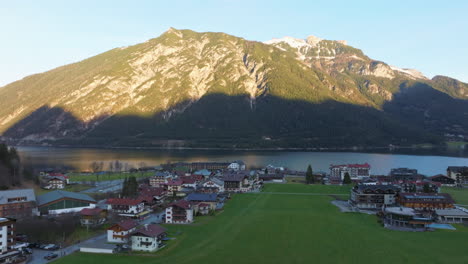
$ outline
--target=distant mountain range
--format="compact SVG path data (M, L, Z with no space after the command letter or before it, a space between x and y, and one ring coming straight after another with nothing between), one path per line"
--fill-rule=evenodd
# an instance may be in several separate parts
M360 50L350 46L344 41L325 40L312 36L302 39L287 37L263 42L250 41L223 33L200 33L171 28L160 36L137 45L114 49L82 61L30 76L0 88L0 132L4 138L23 144L40 144L110 146L263 148L272 147L331 147L405 145L424 143L438 144L449 138L463 138L468 135L468 84L442 75L429 79L416 70L398 68L368 57Z

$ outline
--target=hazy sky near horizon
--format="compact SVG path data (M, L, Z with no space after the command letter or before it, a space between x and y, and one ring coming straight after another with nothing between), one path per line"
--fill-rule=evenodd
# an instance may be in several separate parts
M136 44L158 36L170 27L200 31L224 32L251 40L264 41L285 36L305 38L309 35L335 40L347 40L349 45L361 49L370 57L399 67L418 69L430 78L437 74L450 76L468 83L468 1L459 0L445 1L396 0L392 1L290 1L220 0L178 1L136 0L132 1L104 0L93 1L25 0L10 1L0 0L0 87L31 74L42 72L92 56L116 47Z

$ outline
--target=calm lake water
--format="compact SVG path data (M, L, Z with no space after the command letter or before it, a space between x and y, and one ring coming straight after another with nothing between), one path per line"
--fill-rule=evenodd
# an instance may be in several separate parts
M38 167L49 167L53 168L65 166L75 170L87 170L92 161L102 161L107 165L111 161L118 160L137 167L143 162L148 166L169 162L184 161L190 162L201 161L227 161L242 160L250 167L260 167L268 165L282 166L297 170L305 170L308 164L312 165L314 171L323 171L328 172L330 164L359 163L370 163L372 174L388 174L391 168L403 167L416 168L420 173L430 176L438 174L445 174L447 166L468 166L468 160L465 153L454 153L463 157L438 156L433 153L429 155L423 155L419 152L415 154L369 153L343 152L299 152L277 151L240 151L218 150L151 150L129 149L107 149L73 148L25 147L17 147L24 163Z

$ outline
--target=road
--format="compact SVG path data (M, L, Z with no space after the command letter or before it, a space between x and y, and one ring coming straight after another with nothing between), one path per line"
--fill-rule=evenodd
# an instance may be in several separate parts
M36 264L44 264L50 262L54 260L44 260L44 256L52 252L53 252L59 255L55 260L59 258L70 254L74 252L79 251L80 247L85 243L92 242L97 242L95 241L106 239L106 234L104 233L81 242L56 251L52 251L37 249L33 249L32 259L27 263ZM141 221L140 224L149 224L154 222L157 223L161 223L163 219L162 217L165 212L161 212L157 214L152 214L147 218Z
M106 181L96 182L96 186L89 189L87 189L80 192L82 193L103 193L120 191L123 187L123 180L119 179L121 180L116 180Z

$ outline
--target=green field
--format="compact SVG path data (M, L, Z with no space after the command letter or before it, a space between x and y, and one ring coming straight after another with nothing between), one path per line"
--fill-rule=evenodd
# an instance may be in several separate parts
M127 177L134 176L137 178L144 177L149 177L154 175L154 172L143 172L125 173L111 172L113 173L99 174L95 174L89 173L91 174L77 173L72 173L66 174L70 177L70 181L105 181L112 180L123 179Z
M420 233L412 232L400 232L387 230L379 225L376 216L356 213L342 213L329 202L333 199L328 195L284 194L288 193L345 193L347 186L310 186L294 184L268 184L264 190L274 193L244 194L235 195L226 205L224 212L199 224L189 226L177 225L167 225L171 234L181 232L170 244L152 257L113 255L102 255L77 253L59 260L55 263L79 264L84 263L169 263L173 264L188 263L218 264L241 263L378 263L468 263L466 247L468 240L468 228L457 226L457 231L440 231Z
M446 187L443 187L441 191L441 192L445 193L449 193L454 199L457 204L459 204L468 205L468 188L447 187Z

